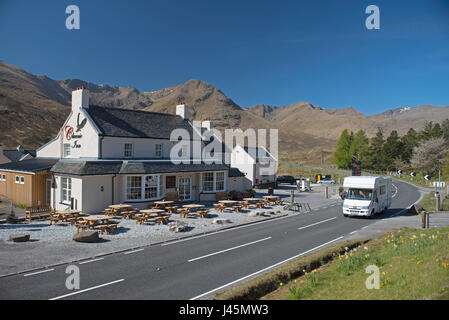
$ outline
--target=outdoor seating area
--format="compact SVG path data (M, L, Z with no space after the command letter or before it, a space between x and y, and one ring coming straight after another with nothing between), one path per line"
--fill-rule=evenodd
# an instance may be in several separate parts
M152 202L144 208L137 208L135 204L124 203L112 204L97 213L91 214L84 213L80 210L69 209L65 210L55 210L48 206L27 208L27 223L35 219L46 219L53 230L68 230L66 227L74 227L73 231L77 233L88 230L95 231L105 235L114 235L155 230L160 226L168 234L171 229L166 226L172 223L183 223L191 226L198 226L203 219L211 222L200 226L213 226L215 220L232 221L234 216L238 222L241 218L250 220L265 214L258 212L262 209L269 210L283 202L278 197L270 195L261 197L244 198L239 200L231 200L220 194L215 203L200 203L180 202L174 197ZM143 226L154 226L149 229L143 228ZM190 231L193 227L186 229Z

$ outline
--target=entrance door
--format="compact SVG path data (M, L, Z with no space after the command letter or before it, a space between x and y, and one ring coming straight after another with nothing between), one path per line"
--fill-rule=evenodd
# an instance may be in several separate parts
M52 187L51 189L52 184L52 180L51 179L47 179L46 182L46 205L50 205L51 201L51 193Z
M178 180L178 190L179 188L178 194L180 201L186 201L191 200L191 178L189 177L180 177Z

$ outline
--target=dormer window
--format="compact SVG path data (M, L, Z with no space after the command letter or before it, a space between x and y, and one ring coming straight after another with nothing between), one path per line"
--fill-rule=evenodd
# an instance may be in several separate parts
M162 157L162 144L156 144L155 147L155 156L158 157Z
M124 156L125 158L129 158L133 156L133 144L131 143L125 143L124 146Z

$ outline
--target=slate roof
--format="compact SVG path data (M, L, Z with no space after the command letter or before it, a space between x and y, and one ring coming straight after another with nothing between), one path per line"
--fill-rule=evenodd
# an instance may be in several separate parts
M243 177L246 175L242 172L237 168L233 168L231 167L228 174L229 177Z
M128 109L93 106L89 106L86 110L101 132L105 136L119 137L142 138L169 139L171 132L175 129L184 129L188 131L191 137L193 136L193 129L189 122L176 115Z
M190 172L225 171L229 170L229 166L222 164L207 164L203 163L199 164L174 164L170 162L158 162L136 161L110 161L92 160L80 161L60 160L55 164L51 170L54 173L83 176L86 175L97 175L120 174L148 174L169 173Z
M255 147L257 148L252 147L248 147L246 146L242 148L252 157L257 161L255 162L260 162L260 160L264 160L264 162L269 161L275 161L275 159L263 148Z
M8 163L0 164L0 170L26 172L34 173L36 172L48 170L52 168L58 161L58 159L50 158L34 158L34 159L12 162Z

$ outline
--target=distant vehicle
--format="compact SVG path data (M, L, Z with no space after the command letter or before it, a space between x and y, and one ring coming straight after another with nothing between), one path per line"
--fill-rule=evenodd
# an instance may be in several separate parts
M286 176L278 176L276 181L279 183L283 183L296 184L296 179L292 176L284 175Z
M392 182L391 178L367 176L353 176L344 178L343 187L347 190L343 205L343 216L363 216L372 218L375 214L383 212L390 207L392 200Z
M326 179L323 179L317 182L320 184L335 184L335 181L333 179L329 178L324 178Z

